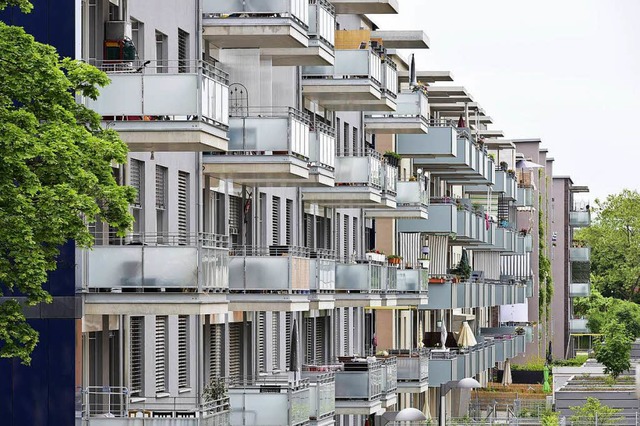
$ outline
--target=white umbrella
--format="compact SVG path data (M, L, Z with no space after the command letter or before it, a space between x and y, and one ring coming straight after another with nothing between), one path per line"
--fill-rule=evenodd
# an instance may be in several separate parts
M503 374L502 383L503 386L507 386L513 383L510 364L510 360L508 358L505 362Z
M443 319L441 326L441 348L444 349L446 348L447 332L445 324Z
M516 168L525 169L529 169L541 168L545 167L541 165L527 160L518 160L516 163Z
M467 321L464 321L457 340L458 345L462 347L468 347L477 345L477 341Z

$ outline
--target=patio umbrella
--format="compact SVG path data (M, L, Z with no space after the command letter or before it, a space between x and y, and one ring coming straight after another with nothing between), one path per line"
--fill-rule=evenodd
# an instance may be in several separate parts
M447 332L444 320L442 320L441 325L441 347L442 349L446 349Z
M545 364L543 371L543 379L544 377L543 384L543 392L545 393L549 393L551 392L551 388L549 382L549 368L547 364Z
M503 374L502 383L503 386L507 386L513 383L510 364L510 360L508 358L505 362Z
M413 87L417 85L416 67L415 62L414 54L411 55L410 70L410 74L409 79L410 87Z
M457 340L458 345L462 347L468 347L477 345L477 341L467 321L464 321Z
M291 372L293 372L293 376L294 380L297 380L298 364L298 341L297 328L295 318L292 322L292 326L290 347L289 370Z
M516 163L516 168L523 169L529 169L541 168L545 167L541 165L527 160L518 160Z
M550 340L549 342L547 356L546 355L546 360L549 365L551 365L553 361L552 348L552 341Z
M466 124L463 115L461 114L459 118L457 126L458 128L462 128L466 127Z

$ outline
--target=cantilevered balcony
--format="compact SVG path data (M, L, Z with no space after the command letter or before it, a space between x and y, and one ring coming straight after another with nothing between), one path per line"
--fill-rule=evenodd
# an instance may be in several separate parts
M420 268L418 269L397 269L396 276L397 283L396 288L397 293L396 296L397 304L404 306L419 306L428 304L428 294L429 270Z
M588 227L591 222L590 212L586 210L580 211L570 211L569 224L572 227L577 228L581 228Z
M231 179L235 182L250 185L285 186L321 185L320 179L309 179L310 133L310 120L306 114L291 108L277 108L258 108L238 111L230 118L229 149L227 153L210 153L204 156L204 173L220 178Z
M378 134L392 134L411 133L424 134L428 132L429 114L430 113L428 101L426 94L421 91L407 92L398 94L396 101L397 106L395 111L386 113L380 112L366 112L364 117L365 131Z
M261 49L261 55L268 57L272 60L272 64L278 66L325 65L333 65L335 58L334 46L335 44L335 30L336 26L335 17L335 10L332 4L327 0L308 0L308 6L309 17L308 42L308 47L279 47L269 46Z
M335 50L335 66L308 66L303 68L302 85L303 94L306 98L316 101L326 109L344 111L392 111L396 110L397 73L394 62L383 59L382 52L376 49L355 49Z
M311 392L309 378L293 380L286 374L275 374L258 377L241 377L231 378L227 390L231 407L231 424L236 425L250 424L257 425L287 425L291 426L308 424L311 413Z
M309 5L308 0L280 0L258 1L230 0L225 1L215 0L204 0L202 9L203 13L203 38L220 48L306 48L309 44Z
M384 177L384 163L380 154L369 149L364 155L340 155L335 158L335 188L311 187L302 189L304 201L318 204L329 207L361 208L374 207L386 207L382 204Z
M226 297L222 294L216 296L212 293L227 293L229 285L229 252L227 244L227 237L211 234L134 234L120 238L114 234L96 235L93 249L78 250L78 292L88 292L86 299L89 313L98 313L110 306L117 306L124 313L132 313L143 311L141 303L162 300L167 303L201 303L226 304Z
M429 191L423 177L413 181L397 181L396 209L375 209L365 210L365 216L370 217L413 218L420 219L428 219Z
M516 232L512 229L508 227L502 226L498 226L496 231L496 235L495 250L503 252L510 252L515 253L517 241L516 243L517 236Z
M590 262L590 248L586 247L569 247L569 262Z
M228 397L215 401L201 401L193 397L175 397L150 400L144 398L139 402L132 402L127 388L110 386L91 386L81 390L82 404L82 423L91 426L135 426L139 425L162 426L168 425L195 426L204 424L211 425L228 425L230 421L230 406Z
M380 295L388 286L388 275L386 269L390 267L378 262L367 260L360 260L355 263L336 263L336 306L366 306L381 305L380 299Z
M281 307L295 311L309 309L309 299L308 294L311 288L312 278L309 249L289 246L270 246L265 248L261 247L238 246L232 248L229 266L229 296L231 307L247 307L246 303L251 303L254 310L276 310ZM314 280L313 286L321 285ZM330 280L330 276L325 275L326 279Z
M327 250L322 250L318 249L310 252L309 267L309 271L310 275L309 280L311 293L309 297L311 309L333 309L334 305L334 296L336 285L336 262L334 253Z
M438 387L442 384L454 380L459 380L466 377L471 377L488 369L494 366L495 358L495 350L492 339L486 340L480 340L476 346L462 349L460 348L450 348L446 351L438 350L432 350L429 355L429 387Z
M331 127L325 124L318 122L314 122L310 132L309 155L310 164L309 173L309 181L314 182L320 186L325 186L332 187L335 183L335 171L336 143L335 130Z
M332 0L332 4L335 6L337 14L354 14L358 15L371 14L395 14L399 13L398 0Z
M397 360L397 390L401 393L422 393L428 389L429 367L429 354L425 349L419 350L391 349L389 351L390 355L395 356Z
M383 362L379 360L373 361L364 360L360 361L349 357L338 357L343 364L343 371L336 371L335 382L336 414L355 415L370 415L379 411L382 407L381 399L383 392L383 370L384 366Z
M399 219L397 223L397 228L398 232L417 232L447 234L456 233L458 229L458 222L457 208L454 200L447 198L431 198L429 208L429 216L428 220L420 219Z
M587 297L591 294L590 289L590 283L569 283L569 297Z
M429 122L430 126L427 134L402 134L397 137L397 153L404 157L422 158L429 159L431 163L437 164L437 160L444 162L451 161L458 156L457 131L451 122L449 126L432 126L439 123Z
M520 187L520 185L517 189L517 196L516 205L517 207L530 208L534 206L533 197L534 192L532 187Z
M329 370L330 367L323 366L305 365L303 368L302 377L309 380L310 398L310 424L316 426L334 425L335 405L335 374Z
M569 329L570 333L579 334L590 333L590 330L588 326L588 319L580 318L574 319L569 319Z
M493 188L493 192L501 193L504 199L513 201L517 200L517 183L516 179L515 174L505 171L501 170L496 170L495 173L496 178L496 182Z
M116 130L131 151L226 151L228 138L228 75L211 63L200 61L148 61L144 63L131 62L121 63L103 63L97 65L110 76L111 83L100 90L101 94L95 101L87 99L87 106L102 116L105 127Z
M493 336L496 349L496 362L503 362L516 356L524 352L525 342L525 335L512 335L499 335Z
M519 254L531 253L533 249L532 236L531 234L524 235L519 232L516 236L516 243L514 253Z

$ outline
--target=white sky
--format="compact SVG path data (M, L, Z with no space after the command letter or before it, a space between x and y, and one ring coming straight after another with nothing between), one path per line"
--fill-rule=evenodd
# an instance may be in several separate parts
M640 0L439 0L399 0L400 11L399 15L372 15L372 20L384 30L405 29L422 29L430 39L431 49L416 52L417 70L450 70L455 81L446 85L464 86L495 121L489 128L504 130L506 138L540 137L554 160L554 175L571 175L576 185L589 185L592 199L627 188L640 190L640 144L639 119L632 117L640 111Z

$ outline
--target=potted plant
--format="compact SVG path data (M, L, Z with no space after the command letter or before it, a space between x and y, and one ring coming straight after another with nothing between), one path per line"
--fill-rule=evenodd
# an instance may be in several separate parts
M508 169L507 172L507 174L511 177L515 177L515 171L512 169Z
M474 203L472 206L475 213L482 213L483 207L482 209L482 205L478 203Z
M393 151L387 151L383 154L389 164L394 167L398 167L401 156L395 152Z
M491 153L489 153L488 156L494 163L495 161L495 154Z
M504 161L501 161L499 165L500 165L500 169L503 171L507 171L508 169L508 163Z
M527 228L524 228L520 229L519 233L521 236L525 236L528 235L529 232Z
M385 257L384 253L379 250L375 249L372 249L365 253L365 258L372 261L381 262L381 263L385 261Z
M386 257L389 264L394 265L400 265L403 258L401 256L393 254L390 255Z

